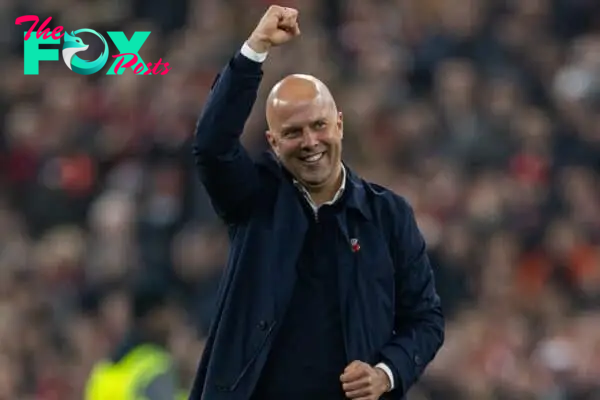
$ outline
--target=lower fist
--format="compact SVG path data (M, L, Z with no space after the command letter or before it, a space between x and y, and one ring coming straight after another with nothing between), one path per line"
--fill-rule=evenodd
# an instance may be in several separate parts
M381 369L373 367L368 364L361 361L352 361L346 368L340 378L342 386L347 398L359 400L378 400L383 394L389 390L390 386L389 380L385 372Z

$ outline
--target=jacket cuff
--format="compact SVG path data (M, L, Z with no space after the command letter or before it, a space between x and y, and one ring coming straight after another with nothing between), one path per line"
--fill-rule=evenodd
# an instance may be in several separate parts
M392 370L384 363L379 363L375 365L375 368L379 368L385 372L388 378L390 383L390 387L389 391L390 391L394 390L395 386L394 377Z
M252 75L262 75L262 67L263 63L255 61L248 57L243 54L240 49L235 55L232 60L231 66L233 69L241 72L245 75L249 74Z
M245 42L242 47L240 51L241 54L247 58L255 62L261 63L265 61L267 57L268 53L269 52L259 53L257 52L250 47L247 42Z

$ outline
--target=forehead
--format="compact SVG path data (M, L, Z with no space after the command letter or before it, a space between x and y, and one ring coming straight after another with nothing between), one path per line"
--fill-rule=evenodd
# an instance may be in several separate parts
M308 124L317 120L331 117L332 109L322 98L318 97L313 100L309 101L281 103L276 106L274 110L274 122L277 126L273 128L281 129Z

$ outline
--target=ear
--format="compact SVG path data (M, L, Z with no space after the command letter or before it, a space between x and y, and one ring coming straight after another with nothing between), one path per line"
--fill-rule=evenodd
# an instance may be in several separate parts
M343 139L344 132L343 129L343 115L341 111L339 113L338 111L337 123L338 129L340 133L340 137Z
M276 135L272 132L268 130L265 133L266 138L272 150L278 155L278 151L277 140Z

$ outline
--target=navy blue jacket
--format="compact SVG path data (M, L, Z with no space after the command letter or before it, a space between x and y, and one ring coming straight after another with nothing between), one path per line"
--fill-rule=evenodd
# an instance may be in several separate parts
M247 400L251 395L267 357L272 341L292 294L296 276L295 268L308 224L296 188L270 151L257 161L252 160L238 141L256 99L263 72L260 65L238 53L228 63L217 77L198 122L193 150L200 179L210 197L215 211L229 227L231 245L229 259L219 291L217 308L189 400ZM396 388L384 398L399 400L420 376L442 345L444 338L444 321L424 240L419 231L411 208L403 198L382 187L364 181L348 168L347 184L353 187L345 210L337 219L344 240L331 244L336 246L341 274L339 284L345 345L348 361L359 360L372 364L383 361L393 370ZM357 239L361 249L354 251L350 239ZM294 377L290 377L290 385L294 385Z

